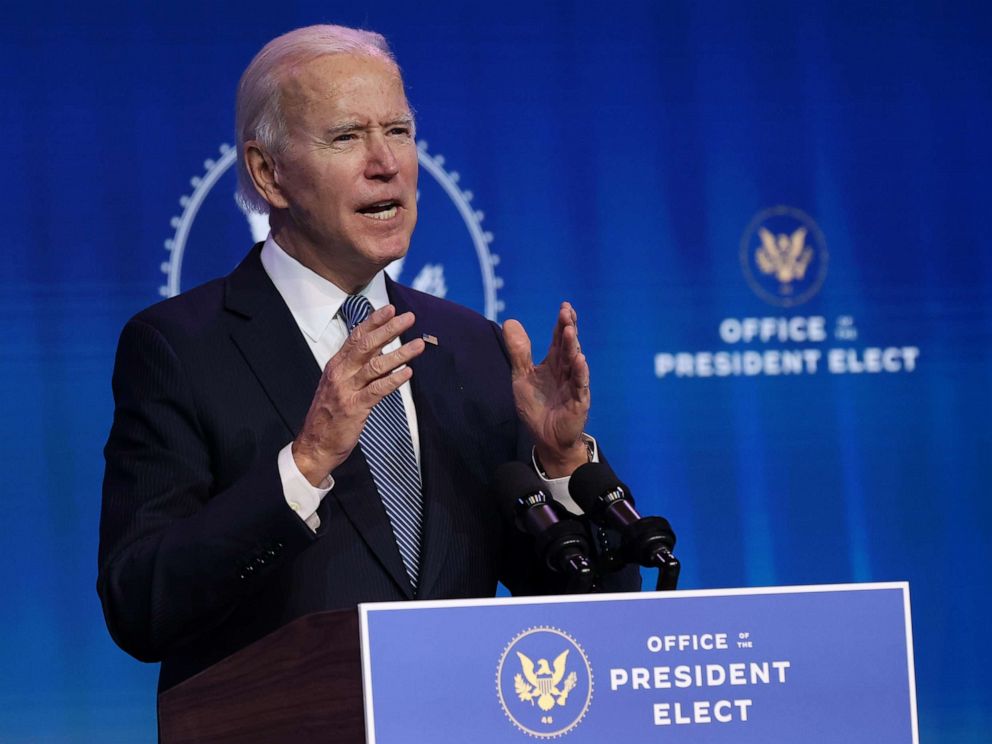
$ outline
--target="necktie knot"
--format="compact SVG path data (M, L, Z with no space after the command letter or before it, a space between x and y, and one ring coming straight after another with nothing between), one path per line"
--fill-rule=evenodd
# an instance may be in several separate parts
M345 321L350 334L355 327L366 319L373 311L371 304L365 296L357 293L346 298L340 309L340 314Z

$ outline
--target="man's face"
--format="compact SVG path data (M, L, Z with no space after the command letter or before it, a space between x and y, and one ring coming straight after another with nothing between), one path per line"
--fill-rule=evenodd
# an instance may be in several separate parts
M374 57L341 54L322 57L298 68L284 81L282 107L287 127L287 148L275 158L275 178L285 202L285 231L277 231L277 239L305 264L315 261L322 267L346 283L366 282L374 273L406 253L417 216L416 194L418 163L413 121L398 71L390 62Z

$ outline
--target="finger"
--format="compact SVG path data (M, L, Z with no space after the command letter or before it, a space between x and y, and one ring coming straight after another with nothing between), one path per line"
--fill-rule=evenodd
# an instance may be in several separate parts
M590 380L590 369L585 355L580 353L577 356L572 366L570 382L571 380L573 395L581 402L587 405L591 397Z
M566 330L570 328L577 330L576 324L577 316L570 303L562 302L560 306L548 356L548 361L554 365L563 363L563 357L567 360L567 351L565 343Z
M503 327L504 341L506 345L511 365L511 374L514 379L521 375L529 373L533 368L533 360L531 352L531 342L522 324L515 320L511 319L504 322Z
M362 389L359 398L369 411L380 401L388 395L398 389L414 375L411 367L405 366L373 381Z
M578 339L578 334L577 313L574 308L569 302L563 303L564 308L570 317L570 326L574 329L575 333L576 339Z
M359 387L363 387L375 380L392 373L421 354L427 346L422 339L415 339L404 344L400 348L386 354L377 355L368 361L355 376L355 381Z
M396 313L396 308L391 304L387 304L381 308L372 311L367 318L356 326L353 332L362 329L362 331L367 333L374 329L382 326L394 317Z
M562 327L575 326L577 327L577 314L573 306L568 301L563 301L560 306L559 311L559 323Z
M553 356L549 353L549 363L557 378L563 382L570 380L573 366L577 357L582 352L578 341L577 332L574 326L569 324L562 331L559 348Z
M394 311L385 317L384 321L373 322L373 316L371 316L352 331L348 339L354 339L360 345L365 343L381 348L413 325L415 318L412 312L407 312L400 315L393 316ZM385 310L393 306L387 306L381 309Z
M381 353L382 349L401 334L413 326L415 319L413 313L407 312L379 324L373 323L368 326L364 325L372 320L372 316L354 329L342 349L356 371L373 357Z
M564 361L567 364L573 364L575 357L582 351L579 344L577 330L574 325L569 325L563 330L562 337L562 346Z
M367 318L352 329L341 349L345 356L352 352L358 347L364 348L364 344L372 344L371 336L373 332L389 323L394 319L396 310L394 305L388 304L372 312Z
M567 386L574 398L584 403L588 403L589 397L589 386L590 372L587 358L581 351L576 329L573 324L564 329L562 336L563 355L560 366L560 378Z
M575 331L579 329L579 315L572 306L572 302L563 302L561 304L563 309L567 311L572 318L572 323L575 327Z

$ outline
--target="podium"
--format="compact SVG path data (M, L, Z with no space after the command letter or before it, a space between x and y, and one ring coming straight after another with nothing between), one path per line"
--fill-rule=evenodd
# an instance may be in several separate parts
M159 694L158 706L160 743L165 744L234 744L323 743L364 744L365 738L358 610L344 610L307 615L296 620L189 679Z
M392 744L396 742L527 742L536 739L562 739L579 744L604 741L735 742L918 744L908 584L893 583L369 604L357 609L304 616L159 696L160 737L163 744L239 742L303 742Z

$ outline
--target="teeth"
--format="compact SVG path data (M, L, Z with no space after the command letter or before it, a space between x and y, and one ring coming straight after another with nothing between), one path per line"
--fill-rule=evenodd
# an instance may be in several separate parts
M393 205L380 211L370 212L361 212L366 216L372 219L379 220L388 220L396 216L398 209L396 205Z

